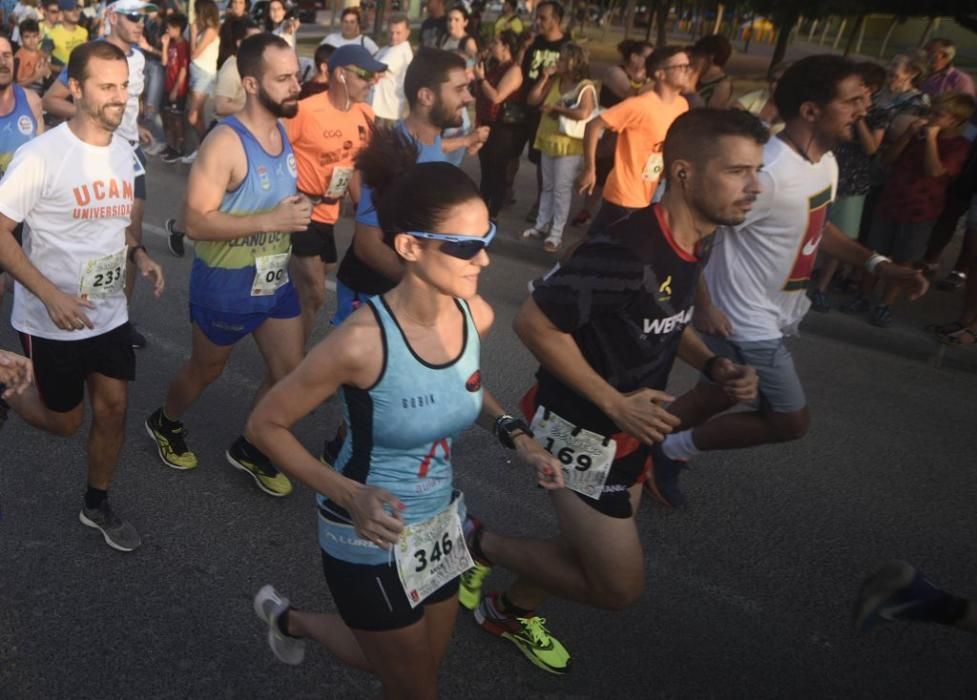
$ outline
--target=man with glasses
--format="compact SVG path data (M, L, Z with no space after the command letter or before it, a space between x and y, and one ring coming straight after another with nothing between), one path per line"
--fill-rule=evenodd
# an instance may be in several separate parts
M281 119L294 117L298 111L299 65L295 52L284 38L266 32L243 39L237 54L238 68L247 97L243 110L221 121L204 140L189 175L184 216L187 236L196 241L190 283L191 354L170 383L164 404L147 418L145 426L165 466L184 471L198 467L198 456L189 449L181 420L206 388L220 376L236 344L251 335L266 362L266 375L255 400L298 365L304 353L299 300L288 273L292 233L308 229L312 204L296 190L296 162ZM228 463L251 476L260 490L274 497L284 497L293 490L290 482L243 433L224 453Z
M975 85L972 77L954 66L954 60L956 53L956 46L951 40L943 38L934 38L927 43L925 48L928 58L930 73L920 88L922 92L932 97L936 97L947 92L963 92L975 96Z
M88 31L79 24L81 16L81 8L77 0L59 0L59 7L61 11L61 22L53 28L45 31L45 35L53 41L52 59L62 65L66 65L71 53L75 48L88 40Z
M363 34L361 30L361 19L360 9L356 7L348 7L341 13L341 31L329 34L320 43L338 48L347 45L358 45L367 50L372 56L378 52L378 45L369 37Z
M604 130L609 129L619 134L616 144L613 168L610 172L603 190L603 203L589 231L593 233L633 211L645 207L650 203L663 171L662 147L668 129L676 118L688 110L689 106L682 93L689 90L690 62L688 54L679 47L665 47L652 52L646 60L646 69L653 82L652 89L640 95L626 99L602 113L587 124L584 140L585 167L578 180L580 192L590 195L596 184L596 154L598 143Z
M307 344L318 313L325 303L327 275L338 260L333 228L339 217L342 202L348 191L354 201L358 201L358 182L353 179L355 157L368 141L374 117L373 110L366 103L371 87L387 67L373 58L365 48L356 44L339 47L328 60L330 89L299 102L298 114L284 123L294 151L298 173L298 189L316 203L308 230L292 234L292 257L290 271L301 301L304 339Z
M140 101L144 87L145 55L137 48L143 35L143 24L146 13L159 10L157 6L140 0L119 0L106 7L106 19L112 31L102 41L106 41L116 46L126 54L129 69L128 100L122 122L116 132L117 137L125 140L131 147L138 161L134 190L135 200L132 208L129 232L136 241L141 244L143 234L142 227L147 191L145 166L146 156L141 147L141 142L149 143L152 139L150 133L139 125ZM69 92L67 70L64 70L44 95L43 104L46 112L61 119L70 119L75 113L76 109ZM140 349L146 346L146 339L130 322L129 327L130 340L134 348ZM131 266L127 270L125 290L127 298L131 300L136 280L135 269Z
M39 23L42 39L48 38L57 25L61 22L61 10L59 0L49 0L43 4L42 10L43 18Z

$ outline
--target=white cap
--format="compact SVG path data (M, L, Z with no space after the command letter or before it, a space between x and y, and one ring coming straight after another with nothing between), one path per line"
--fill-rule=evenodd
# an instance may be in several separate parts
M142 0L118 0L115 2L111 3L106 7L106 11L121 14L126 14L143 13L155 11L159 11L158 6L152 3L146 2Z

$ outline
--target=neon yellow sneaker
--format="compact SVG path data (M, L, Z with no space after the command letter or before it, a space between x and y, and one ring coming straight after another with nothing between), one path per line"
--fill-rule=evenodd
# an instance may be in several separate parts
M292 484L286 476L276 469L265 455L241 435L225 453L228 462L233 466L251 475L259 489L274 497L284 497L291 493L293 489Z
M474 566L462 574L460 578L459 589L459 603L465 608L469 610L475 610L481 599L481 592L483 581L491 571L491 567L482 564L476 561Z
M545 625L545 619L535 615L527 617L518 617L502 612L498 603L498 594L494 593L482 598L475 611L474 616L479 625L489 633L510 640L536 666L550 673L563 674L569 670L570 655L564 646L550 634Z
M187 433L182 424L177 422L169 427L164 426L162 418L162 408L159 408L146 419L145 424L146 431L156 444L158 453L161 460L165 465L178 470L190 470L198 467L198 460L196 456L187 446L185 440Z

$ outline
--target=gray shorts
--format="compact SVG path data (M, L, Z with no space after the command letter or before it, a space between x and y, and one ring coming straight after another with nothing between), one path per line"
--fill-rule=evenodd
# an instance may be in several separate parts
M804 409L807 404L805 394L793 362L792 355L786 347L784 338L750 342L734 342L724 338L700 333L704 342L714 353L728 358L737 363L753 367L757 373L759 381L759 407L775 413L792 413ZM704 375L700 381L710 381Z

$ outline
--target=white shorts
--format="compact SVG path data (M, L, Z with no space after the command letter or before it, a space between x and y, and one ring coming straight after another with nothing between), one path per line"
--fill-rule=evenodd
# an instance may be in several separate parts
M190 76L189 87L192 92L201 93L209 95L213 94L216 84L216 74L206 71L191 63L190 68Z

